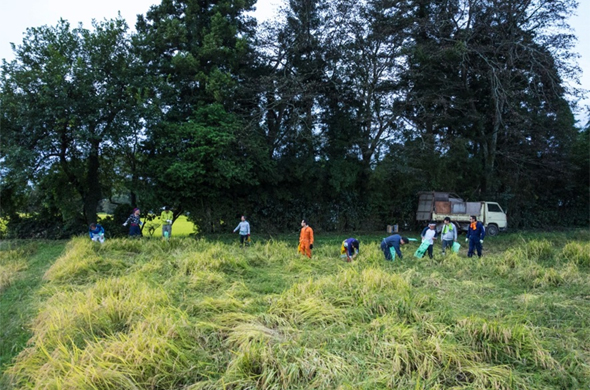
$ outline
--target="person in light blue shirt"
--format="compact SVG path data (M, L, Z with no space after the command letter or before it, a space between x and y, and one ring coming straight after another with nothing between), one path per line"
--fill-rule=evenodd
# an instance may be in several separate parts
M240 243L242 247L248 243L249 242L250 234L250 225L245 216L241 216L241 221L238 225L233 231L234 232L239 232L240 239Z

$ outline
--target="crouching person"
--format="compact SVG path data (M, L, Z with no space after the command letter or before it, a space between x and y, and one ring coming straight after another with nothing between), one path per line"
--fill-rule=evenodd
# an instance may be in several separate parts
M405 237L401 237L399 234L395 234L383 239L381 245L381 249L383 252L386 260L393 261L396 253L400 259L404 258L400 249L400 246L408 243L409 239Z
M95 223L91 223L89 226L89 235L92 241L97 242L104 243L105 239L104 234L105 232L103 227L99 224Z

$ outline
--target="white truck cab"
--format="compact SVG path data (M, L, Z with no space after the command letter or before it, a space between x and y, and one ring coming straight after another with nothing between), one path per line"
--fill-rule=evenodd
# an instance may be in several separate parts
M419 195L419 201L416 219L419 223L426 224L431 221L437 222L437 230L440 229L445 218L448 217L461 229L466 231L469 225L471 215L475 215L479 221L483 224L486 229L486 234L490 236L495 236L501 231L507 231L507 216L498 203L485 201L475 202L466 202L455 194L446 192L421 192Z

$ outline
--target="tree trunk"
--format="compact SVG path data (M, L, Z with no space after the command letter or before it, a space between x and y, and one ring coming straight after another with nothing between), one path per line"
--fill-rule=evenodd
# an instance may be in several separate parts
M89 224L97 221L97 208L102 197L100 185L99 174L100 161L99 160L99 152L100 140L92 140L90 152L88 159L87 175L86 179L87 183L87 192L84 201L84 213L87 223Z

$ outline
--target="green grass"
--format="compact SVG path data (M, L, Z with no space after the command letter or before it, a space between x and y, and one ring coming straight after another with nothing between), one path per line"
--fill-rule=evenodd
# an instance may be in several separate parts
M81 237L70 241L62 255L63 244L40 244L29 251L6 247L5 263L18 264L6 293L22 282L29 286L25 301L2 295L3 307L27 311L19 323L32 331L16 331L2 336L12 354L2 355L4 360L18 356L5 370L4 385L12 388L99 389L450 389L579 389L590 387L590 235L587 231L509 234L486 239L483 259L467 258L463 247L461 254L442 257L437 246L434 260L412 258L418 243L403 247L404 259L386 263L378 247L383 234L360 234L361 254L351 265L340 260L339 247L344 235L317 235L312 261L296 253L297 238L294 234L271 238L255 236L253 247L241 249L235 234L197 239L173 238L169 240L109 240L101 246Z
M7 269L11 268L16 271L11 273L10 278L3 279L2 288L0 288L0 373L4 372L7 366L12 360L25 346L32 334L29 326L36 314L37 305L39 301L38 292L41 286L42 276L55 260L63 251L65 243L61 242L29 242L21 241L15 242L5 241L0 244L0 274L8 275ZM17 267L12 267L7 263L7 259L17 260L21 265ZM0 388L4 388L5 382L0 378Z
M172 226L172 237L185 237L195 233L195 226L192 222L188 221L187 217L181 214L177 219ZM144 235L151 235L148 231L150 227L154 227L153 237L162 237L162 222L158 216L157 218L152 221L148 222L144 229Z

